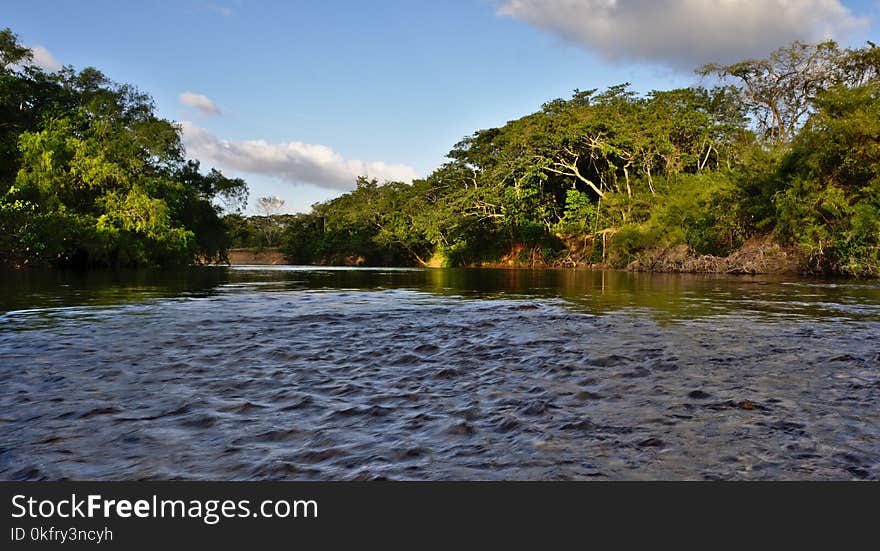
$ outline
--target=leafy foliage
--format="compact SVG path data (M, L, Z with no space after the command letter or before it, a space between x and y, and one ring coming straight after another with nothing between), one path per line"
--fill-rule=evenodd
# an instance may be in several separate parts
M814 269L861 275L880 275L880 83L876 82L851 89L841 86L825 91L816 98L817 111L793 145L792 151L780 168L782 175L790 184L779 193L777 202L779 230L782 237L798 244L808 253Z
M539 111L495 128L478 131L458 142L449 154L449 162L411 185L360 180L354 192L321 204L286 228L287 251L299 262L340 263L355 257L370 263L426 263L430 257L448 264L468 264L539 253L546 260L571 258L565 243L594 242L587 260L623 267L648 249L685 246L694 254L726 256L752 238L773 233L778 243L800 247L810 261L804 269L876 276L878 236L878 138L877 83L880 65L878 48L842 49L832 41L813 45L796 42L763 60L748 60L728 66L707 65L697 72L721 76L727 82L713 89L698 87L636 95L626 84L599 90L575 90L571 98L548 101Z
M702 67L698 73L720 77L720 85L635 94L626 83L603 90L575 90L570 98L552 99L534 113L463 138L448 154L448 162L412 184L358 178L354 191L317 205L307 214L283 215L276 198L263 198L264 215L246 218L238 213L248 198L245 183L213 171L203 175L197 162L185 160L178 127L155 116L151 99L131 86L112 83L95 69L47 74L27 64L30 54L8 29L0 35L0 262L106 266L172 264L199 257L222 258L227 246L262 247L280 246L295 263L468 265L489 261L579 261L622 267L651 249L673 247L694 254L724 256L752 238L772 236L779 245L801 249L807 260L804 270L867 276L880 276L880 48L845 49L830 41L813 45L797 42L773 52L767 59ZM232 213L221 220L219 203Z
M0 32L0 110L0 234L0 261L18 265L32 263L65 266L96 266L165 265L191 262L196 257L223 258L229 241L218 201L232 211L246 203L247 188L243 180L227 178L215 170L203 175L197 162L185 160L178 127L156 116L151 98L131 86L113 83L93 67L77 72L68 67L50 75L26 63L32 53L19 45L10 29Z

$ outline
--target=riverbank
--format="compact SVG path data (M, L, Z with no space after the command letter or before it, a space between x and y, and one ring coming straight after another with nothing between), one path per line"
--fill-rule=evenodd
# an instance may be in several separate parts
M685 245L652 248L646 251L626 267L628 271L689 273L750 274L763 274L796 275L809 272L806 257L795 247L784 247L772 241L768 236L750 240L727 257L708 255L697 255Z
M685 245L650 248L639 254L638 258L628 263L622 270L639 272L790 275L808 274L806 257L796 248L780 246L767 236L749 241L730 255L725 257L696 254ZM513 250L497 261L486 261L472 264L466 267L484 268L533 269L557 269L562 268L600 270L620 269L606 262L591 262L592 251L582 248L570 248L556 259L546 259L538 248L530 251ZM229 265L290 265L280 249L253 249L242 248L229 250ZM445 267L433 257L423 267L436 268ZM363 266L363 258L347 261L344 266Z
M289 264L280 249L274 248L257 249L241 248L236 249L230 249L228 252L229 265L282 265Z
M686 245L660 246L651 247L638 253L635 259L625 264L622 268L627 271L673 273L752 274L785 275L811 274L806 257L797 247L779 245L769 234L749 240L728 256L699 255ZM481 262L471 266L485 268L564 268L606 270L621 269L620 265L605 261L593 262L595 257L593 240L572 236L562 236L567 249L556 258L547 259L538 248L527 250L523 248L514 248L497 262Z
M635 259L623 265L606 261L594 262L595 255L592 240L579 236L563 240L566 246L563 252L552 258L547 258L539 248L514 247L506 254L497 260L472 263L461 267L499 269L556 269L619 270L635 272L729 274L810 276L821 275L841 275L827 273L810 266L809 260L798 247L781 245L774 240L769 233L749 240L728 256L699 255L685 245L663 246L650 247L638 253ZM239 248L228 251L229 265L291 265L280 248L255 249L251 248ZM420 266L431 268L447 268L443 255L435 255ZM362 257L346 257L345 262L337 265L352 267L367 265Z

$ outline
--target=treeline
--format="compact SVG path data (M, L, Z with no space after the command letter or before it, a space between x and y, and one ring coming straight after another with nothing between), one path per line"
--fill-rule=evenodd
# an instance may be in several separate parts
M240 211L248 200L246 183L212 170L206 174L185 155L178 126L157 116L151 98L129 85L113 83L94 68L48 73L30 64L32 55L9 29L0 32L0 264L96 267L167 265L224 259L228 247L281 247L291 262L304 264L467 265L501 261L534 264L626 266L656 258L658 250L685 249L688 255L721 258L760 238L798 252L803 271L880 276L880 47L846 49L832 42L791 44L765 59L702 67L697 71L718 85L636 94L626 84L603 90L576 90L570 98L548 101L539 111L495 128L479 131L453 146L448 162L423 179L408 184L359 178L355 191L316 205L308 214L247 217L220 213Z
M186 264L198 259L223 259L231 240L218 202L233 210L242 208L248 199L245 181L226 178L219 171L202 172L197 161L186 160L179 127L156 116L152 99L132 86L114 83L93 67L77 72L71 66L50 74L31 64L32 52L21 45L10 29L0 30L0 265L47 265L65 267L111 267Z
M749 60L727 66L707 65L698 71L719 85L635 94L626 84L603 90L575 91L571 98L549 101L539 111L497 128L478 131L454 146L446 163L424 179L409 184L359 179L355 191L314 206L310 214L235 220L241 226L274 224L276 239L293 263L333 263L465 265L503 259L524 262L590 264L623 267L659 248L686 247L690 254L725 256L759 235L802 254L802 270L867 276L880 275L880 48L845 49L830 41L813 45L795 42L762 60ZM258 243L261 230L253 227L250 234Z

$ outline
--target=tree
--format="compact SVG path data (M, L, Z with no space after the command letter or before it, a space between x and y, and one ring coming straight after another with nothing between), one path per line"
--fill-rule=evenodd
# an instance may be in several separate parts
M31 50L21 45L18 41L18 37L8 27L0 31L0 69L5 73L11 72L13 67L17 65L23 65L29 62L33 59L33 54Z
M265 237L267 246L271 248L276 237L283 229L276 217L284 210L285 201L278 196L267 197L258 198L256 202L256 206L263 218L259 224L259 231Z
M734 79L738 84L742 101L748 106L755 120L760 134L768 144L775 146L788 144L809 115L812 101L817 93L843 81L844 75L841 64L844 55L835 41L826 41L813 45L798 41L774 51L767 59L759 60L751 59L728 65L708 64L698 69L697 73L703 76L716 75L723 80Z
M186 160L178 125L157 116L152 99L132 85L114 83L94 67L76 71L70 66L50 75L27 63L33 54L19 43L9 29L0 32L0 226L0 262L16 265L32 263L60 266L127 266L185 264L197 258L223 258L230 239L220 217L219 201L229 205L244 204L248 190L243 180L226 178L216 171L201 175L198 163Z
M780 236L801 246L808 255L812 268L823 271L841 272L853 275L880 276L880 149L877 144L880 133L880 82L875 82L855 88L840 86L819 94L816 99L816 111L795 141L791 152L779 170L789 183L776 200Z
M262 197L257 199L256 208L263 214L261 215L269 217L282 213L285 203L285 201L279 197L274 196L272 197Z

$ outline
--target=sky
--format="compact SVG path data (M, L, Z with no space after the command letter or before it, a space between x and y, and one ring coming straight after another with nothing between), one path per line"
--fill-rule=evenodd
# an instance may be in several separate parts
M158 115L180 123L188 156L248 182L252 193L248 212L254 214L257 197L282 197L287 212L306 212L313 203L335 197L353 188L358 174L380 179L408 181L428 175L462 137L536 111L547 100L570 96L573 89L603 88L628 81L639 92L698 84L693 69L703 64L761 57L790 41L833 38L846 45L864 45L866 40L880 41L880 0L369 0L138 0L53 0L0 0L0 27L10 27L33 52L35 62L52 71L64 65L97 67L114 81L134 84L155 99Z

